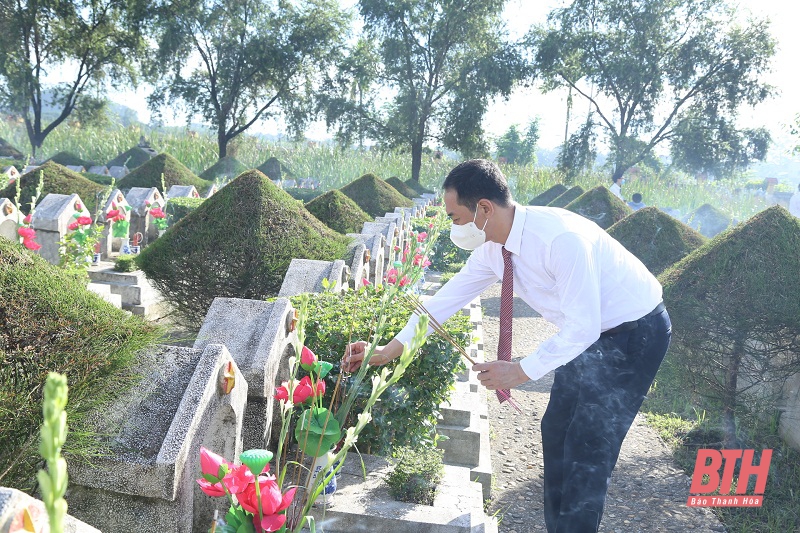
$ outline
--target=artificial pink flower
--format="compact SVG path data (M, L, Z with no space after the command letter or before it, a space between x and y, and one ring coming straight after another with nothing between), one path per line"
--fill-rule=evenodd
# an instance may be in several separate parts
M200 451L200 464L202 473L206 476L213 478L218 482L226 475L229 470L229 466L227 462L224 458L201 446Z
M72 221L67 227L69 228L67 229L73 231L75 230L79 227L79 223L77 221Z
M225 491L221 483L211 483L204 479L200 478L195 480L199 484L202 491L209 496L214 497L221 497L226 495Z
M312 366L318 361L317 357L307 346L303 346L301 353L301 365Z
M274 396L276 400L281 401L285 401L289 399L288 389L286 385L288 382L284 382L281 386L277 387Z
M155 207L150 210L150 214L155 218L165 218L166 216L162 209L159 207Z
M26 224L30 224L32 220L32 214L27 214L23 219L23 223Z
M286 522L286 514L278 514L288 508L294 497L296 488L292 488L284 494L281 493L274 476L259 476L258 480L261 497L261 510L263 514L263 519L259 520L258 500L255 489L255 483L251 484L238 498L240 504L244 510L254 515L254 524L261 527L266 532L272 532L280 530Z
M417 236L417 242L421 243L422 242L427 238L427 232L420 232Z
M148 200L145 200L144 204L146 205L144 206L150 206L151 204L152 203Z
M410 282L410 278L409 280L408 276L405 276L400 280L399 285L401 287L402 287L409 284Z
M387 283L391 284L395 284L397 280L398 273L397 269L393 268L387 271L386 275L386 279Z
M428 226L428 229L431 230L432 230L434 225L432 221Z
M29 227L24 227L20 226L17 230L18 235L24 239L34 239L36 235L35 230Z
M293 404L301 404L306 401L309 397L313 395L313 390L311 386L310 380L307 376L298 382L295 379L293 388L292 401ZM289 396L289 382L284 382L281 386L277 388L274 396L278 400L288 400Z
M78 224L85 226L86 225L91 225L92 221L91 217L87 216L80 216L77 220Z
M255 477L246 465L240 465L234 468L223 478L222 482L231 494L240 494L251 484L255 482ZM266 472L270 469L268 463L263 471Z
M420 254L416 254L413 260L413 265L416 266L426 267L430 265L431 263L428 259Z
M302 389L302 400L294 403L302 403L309 398L316 396L312 381L309 376L306 376L301 379L295 392L295 396L297 399L297 389Z
M371 285L371 283L367 278L363 278L362 281L363 286L366 286L364 287Z
M113 221L116 222L124 221L125 219L125 214L122 212L120 212L117 216L113 218Z
M35 251L40 249L41 245L36 242L32 239L23 239L23 245L28 249Z
M106 214L106 219L113 219L120 215L119 210L115 209L111 209L113 210L109 210Z
M394 248L393 248L395 252L400 252L401 249L400 246L396 246L398 245L394 246Z

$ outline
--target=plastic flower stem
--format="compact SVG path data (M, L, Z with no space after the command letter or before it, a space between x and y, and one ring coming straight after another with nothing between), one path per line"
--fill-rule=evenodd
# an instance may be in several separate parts
M255 479L255 490L258 503L259 521L259 525L257 529L258 533L262 531L261 523L263 522L263 509L262 505L260 488L259 475L261 474L256 474Z
M67 503L63 497L66 491L68 481L67 466L66 462L61 455L61 450L67 435L67 416L65 410L68 397L67 378L63 375L52 372L48 375L44 390L43 413L44 420L41 428L39 452L47 465L47 470L39 470L37 477L43 502L49 518L50 532L55 533L64 533L64 519L67 513Z

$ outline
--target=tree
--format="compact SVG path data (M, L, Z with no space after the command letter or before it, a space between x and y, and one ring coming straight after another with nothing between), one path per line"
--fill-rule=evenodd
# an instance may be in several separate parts
M508 163L525 165L536 161L536 148L539 138L538 119L530 122L524 138L517 129L517 125L513 125L496 141L498 157L505 157Z
M101 95L108 80L115 84L126 82L136 83L135 60L144 48L141 28L147 0L6 0L0 9L0 103L23 118L33 154L41 147L46 137L79 107L90 115L103 109ZM60 83L45 83L44 77L57 71L67 73L68 80ZM57 114L46 126L42 110L49 105L56 106ZM48 103L46 94L53 95Z
M582 173L591 170L597 156L596 143L596 134L594 130L594 124L590 115L578 131L570 136L565 144L562 148L557 157L557 167L565 176L565 183L570 184L574 183L576 177Z
M527 43L536 50L533 65L545 91L566 87L589 102L608 136L614 178L619 177L630 167L646 158L657 144L670 140L689 115L682 113L693 106L713 108L733 120L740 105L754 105L769 97L770 88L758 79L768 68L775 46L766 21L749 19L743 25L734 20L735 11L722 0L575 0L570 6L550 12L548 26L532 28Z
M671 145L672 163L684 171L695 173L707 173L718 177L732 174L747 169L754 161L763 161L766 157L771 138L769 131L764 128L750 129L737 129L734 123L725 117L717 115L711 110L692 108L676 125Z
M505 0L465 0L459 3L436 0L360 0L359 7L365 23L366 37L375 43L379 63L359 81L372 83L370 91L364 89L362 103L352 97L347 73L340 71L339 80L330 80L330 86L337 91L325 101L327 124L337 127L337 136L344 142L352 142L355 132L361 131L385 147L410 149L412 158L411 179L419 181L423 149L426 141L433 141L466 154L485 154L488 150L481 124L483 115L492 96L509 94L516 80L525 74L525 66L517 49L503 39L500 16ZM390 97L381 105L379 88L389 89ZM363 51L353 51L353 57L364 57Z
M226 156L228 143L249 128L256 122L281 113L294 133L298 135L311 115L316 82L320 72L337 60L349 19L339 8L336 0L306 0L294 3L281 0L274 5L263 0L165 0L160 6L155 32L159 50L149 73L157 80L156 90L149 99L151 108L157 109L168 101L182 100L191 114L199 114L216 129L220 159ZM199 57L199 64L186 67L195 57Z

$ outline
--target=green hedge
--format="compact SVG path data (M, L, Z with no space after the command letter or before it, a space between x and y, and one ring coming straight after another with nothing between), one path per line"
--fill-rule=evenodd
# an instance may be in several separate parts
M167 213L171 218L170 224L175 224L200 206L205 200L204 198L182 197L169 199L167 203Z
M305 204L318 197L322 195L324 191L320 189L300 188L294 187L296 188L288 188L284 189L285 192L294 198L301 201Z
M594 188L588 191L567 205L565 209L569 210L597 223L602 229L607 229L633 212L631 208L616 196L607 188L601 185Z
M68 423L70 431L64 451L73 457L97 454L96 445L87 444L86 420L99 406L124 393L136 378L127 373L139 351L161 339L161 332L142 318L116 308L85 288L86 284L9 240L0 239L0 333L0 482L0 486L14 487L30 492L35 489L35 477L38 466L38 430L42 420L41 410L42 390L49 371L66 374L69 384Z
M389 184L372 174L365 174L356 180L341 188L341 192L349 197L362 209L372 217L378 217L394 211L395 207L413 207L413 201L401 194Z
M333 230L343 234L352 233L360 233L365 222L373 221L371 217L358 206L355 202L338 190L334 189L308 202L305 207L308 211Z
M373 421L360 435L358 445L361 452L387 454L394 446L409 445L432 445L435 439L435 429L440 404L448 399L453 388L457 373L466 368L457 350L438 335L432 334L399 382L385 393L373 410ZM376 310L380 308L381 290L370 286L357 291L347 291L342 295L327 293L311 295L306 326L306 344L320 359L334 364L334 369L328 379L328 394L332 392L339 372L341 359L348 341L371 340ZM392 305L387 311L387 330L381 344L387 343L406 324L411 312L399 305ZM445 328L466 347L472 330L468 316L458 313L445 323ZM364 401L356 401L352 413L360 413ZM300 306L299 296L292 298L293 305ZM370 390L365 390L361 400L366 400Z
M433 506L437 485L441 480L444 472L443 451L437 448L424 447L420 448L400 447L395 451L394 460L395 465L393 470L387 477L390 494L399 501Z
M97 196L107 188L87 179L80 174L72 171L54 162L47 162L34 170L23 175L20 180L21 191L20 204L23 212L28 214L30 198L34 195L40 179L40 172L43 176L43 186L40 201L49 193L66 194L77 193L89 211L94 215L97 202ZM16 184L10 184L4 189L0 191L0 196L13 200L16 194Z

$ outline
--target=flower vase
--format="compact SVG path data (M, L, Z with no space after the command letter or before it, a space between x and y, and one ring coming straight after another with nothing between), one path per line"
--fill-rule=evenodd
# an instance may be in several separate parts
M92 257L92 264L93 266L97 266L101 260L101 258L102 254L98 252L95 252Z
M310 494L318 477L322 475L328 470L328 466L334 467L333 460L336 454L332 448L328 453L314 459L311 471L311 474L307 488L308 493ZM334 474L326 485L315 501L314 506L330 507L333 503L333 495L337 488L337 479Z
M120 254L124 254L129 255L131 254L131 250L130 239L128 238L123 238L122 240L121 238Z
M159 229L158 232L158 236L161 237L166 231L166 229Z

